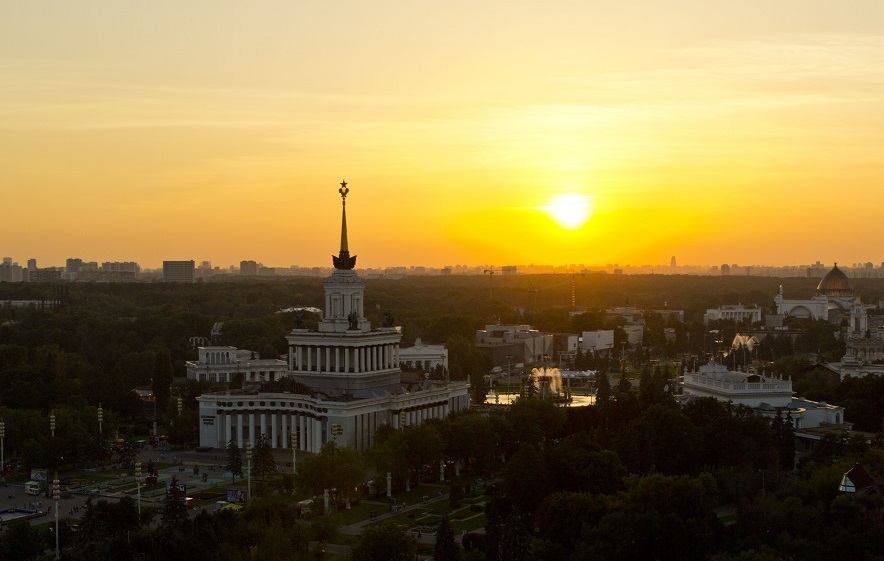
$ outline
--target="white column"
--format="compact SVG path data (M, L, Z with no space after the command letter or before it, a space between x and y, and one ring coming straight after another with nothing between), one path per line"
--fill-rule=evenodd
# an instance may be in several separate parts
M334 371L336 372L340 372L341 368L340 357L340 347L335 347L334 362Z
M312 371L312 348L309 346L306 347L307 362L307 366L306 370L308 371Z
M288 355L289 371L294 370L294 351L292 346L289 346L288 351Z
M325 370L326 372L330 372L332 371L331 362L331 351L330 347L326 347L325 352Z
M379 365L378 356L378 346L372 344L371 351L371 357L372 365L371 370L378 370L378 363Z
M313 444L314 448L313 452L319 452L321 449L323 441L322 434L322 423L321 419L314 419L314 440Z
M248 443L250 443L254 448L255 442L255 415L252 411L248 414L249 416L249 427L248 431L249 437Z
M350 348L345 346L344 351L344 369L345 373L349 373L350 365Z
M279 414L280 416L280 443L281 447L285 449L289 448L289 440L288 433L289 417L288 413L284 412Z
M243 447L243 414L241 413L237 413L237 428L236 435L237 445L241 450Z
M307 424L308 422L306 416L300 413L298 422L299 426L299 431L301 431L301 450L305 451L309 451L309 437L306 430Z
M278 448L277 439L277 422L278 420L276 412L272 412L270 415L271 428L270 432L271 432L270 438L272 443L271 448Z
M259 421L259 432L257 436L259 439L263 435L267 435L266 420L266 414L263 412L259 414L260 423Z
M232 439L232 415L228 413L225 415L226 419L225 432L225 439L224 446L226 447Z

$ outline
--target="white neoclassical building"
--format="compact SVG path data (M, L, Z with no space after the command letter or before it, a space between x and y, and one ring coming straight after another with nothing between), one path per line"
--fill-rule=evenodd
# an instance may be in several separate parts
M684 372L682 384L683 393L682 402L695 397L712 397L718 400L746 406L752 408L756 414L772 418L778 411L791 414L795 428L838 427L850 428L849 424L844 424L844 408L822 402L816 402L793 396L792 384L791 380L758 374L754 372L733 372L719 362L710 362L699 367L696 372Z
M819 282L814 296L808 299L786 299L781 285L775 298L777 313L786 316L830 321L837 324L843 319L847 319L849 333L862 334L868 329L866 307L862 303L846 274L838 268L836 263L833 268Z
M429 372L440 366L448 371L448 350L442 345L424 344L421 339L417 338L413 346L400 349L399 359L401 364L413 369L420 368L425 372Z
M239 373L244 383L276 381L288 376L289 368L285 361L277 359L263 359L256 357L254 352L229 346L207 346L198 348L198 359L194 361L186 361L187 378L192 380L219 383L232 383Z
M231 440L241 447L265 434L274 448L289 448L293 438L299 450L315 453L327 442L333 439L341 445L364 449L373 445L375 430L382 425L399 426L416 424L470 407L467 382L430 381L404 386L400 379L400 329L395 327L373 328L364 315L364 283L354 271L356 256L349 256L346 222L346 183L342 183L340 191L343 203L340 253L333 260L335 271L324 281L325 309L317 331L294 329L288 336L288 377L310 388L310 394L267 392L256 386L230 391L204 394L198 398L200 413L200 446L224 449Z
M704 318L704 322L708 323L719 320L727 320L737 322L742 322L747 320L751 323L761 322L762 318L762 314L761 310L758 306L748 307L741 304L736 305L723 305L717 308L707 309Z

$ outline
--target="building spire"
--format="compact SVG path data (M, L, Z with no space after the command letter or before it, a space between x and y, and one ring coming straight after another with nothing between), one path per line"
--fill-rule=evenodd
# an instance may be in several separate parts
M346 212L346 197L349 192L346 181L341 181L339 192L342 198L342 217L341 236L339 256L333 256L333 263L335 268L341 270L349 270L355 268L356 256L350 257L349 252L347 235Z

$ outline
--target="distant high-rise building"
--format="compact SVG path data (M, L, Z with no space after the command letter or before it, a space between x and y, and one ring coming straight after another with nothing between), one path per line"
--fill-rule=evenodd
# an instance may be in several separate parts
M35 271L37 268L37 263L36 258L32 258L27 261L27 267L28 271Z
M12 258L8 257L4 257L3 260L2 265L0 265L0 282L22 282L24 279L24 273L22 268L17 263L13 263Z
M67 273L75 273L79 272L80 268L81 268L83 263L82 259L78 258L68 258L66 261L66 266L65 268Z
M163 278L164 282L194 283L195 274L195 263L192 259L188 261L163 261Z
M103 262L100 269L104 272L132 272L136 273L140 272L140 266L135 262Z
M722 276L726 276L730 275L730 265L726 264L722 264L720 268L720 273Z
M678 266L677 265L676 256L672 256L670 266L674 268Z
M240 262L240 276L257 276L258 272L258 265L255 261L251 260L245 260Z

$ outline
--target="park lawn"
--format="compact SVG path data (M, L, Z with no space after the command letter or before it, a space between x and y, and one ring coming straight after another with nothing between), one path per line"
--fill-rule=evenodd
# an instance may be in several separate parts
M376 511L380 514L388 512L388 507L362 501L357 505L351 503L351 508L337 511L332 513L332 516L339 525L344 526L349 525L369 519L371 511ZM320 500L318 507L320 513L323 507Z

